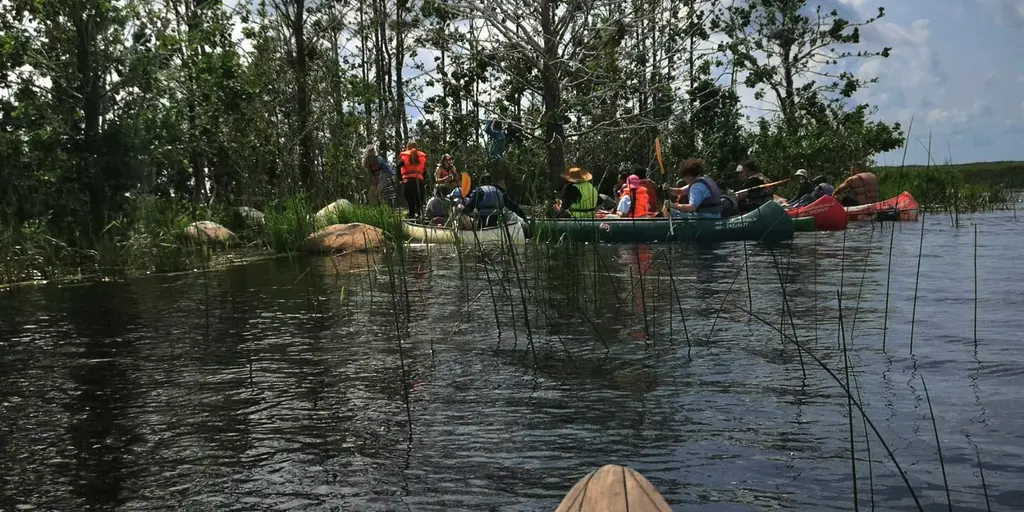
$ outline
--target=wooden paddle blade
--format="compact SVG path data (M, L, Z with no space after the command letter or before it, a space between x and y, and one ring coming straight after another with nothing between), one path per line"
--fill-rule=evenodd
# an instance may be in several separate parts
M655 143L655 150L656 156L659 166L661 173L664 174L665 172L663 160L661 147L660 138L656 138Z
M467 198L471 188L471 179L468 173L462 171L461 176L461 188L460 186L462 197Z

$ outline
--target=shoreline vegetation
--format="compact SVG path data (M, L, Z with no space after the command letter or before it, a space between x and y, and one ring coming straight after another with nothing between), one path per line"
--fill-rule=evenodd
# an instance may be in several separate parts
M44 222L31 222L21 226L0 226L0 287L39 282L119 278L153 274L166 274L215 268L278 256L302 254L302 243L317 230L333 224L360 223L379 228L389 243L401 242L403 213L398 209L357 204L318 213L329 205L316 205L301 193L285 200L268 203L257 222L248 214L252 209L221 204L191 210L189 202L149 197L136 198L127 214L109 224L95 240L63 240L49 233ZM892 197L904 190L910 191L926 210L965 213L1008 209L1024 186L1024 162L983 162L957 165L882 167L872 169L879 175L883 198ZM212 222L231 230L231 243L207 242L188 235L189 226L202 221Z

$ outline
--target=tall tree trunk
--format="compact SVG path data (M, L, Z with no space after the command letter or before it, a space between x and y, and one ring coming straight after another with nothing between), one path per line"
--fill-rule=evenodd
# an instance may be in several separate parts
M88 193L93 234L99 234L105 227L108 195L106 182L103 168L99 161L101 152L100 125L103 96L102 83L102 74L98 68L95 53L101 21L94 18L101 14L93 12L93 5L81 5L85 2L79 4L74 20L76 32L76 65L79 77L78 92L82 99L83 129L79 150L81 171L84 182L89 183Z
M405 112L404 79L403 75L405 47L405 22L406 0L396 0L396 13L394 34L395 38L394 69L394 95L395 99L394 110L394 129L396 144L399 148L403 147L408 136L406 127Z
M203 151L204 147L198 122L197 108L198 94L196 80L197 66L192 53L194 49L192 43L195 34L199 29L199 20L193 0L185 0L184 4L187 35L184 58L191 62L188 80L189 87L187 100L188 136L191 140L189 144L189 161L193 178L193 192L192 196L193 204L197 206L204 202L208 192L207 188L206 169Z
M555 8L552 4L552 0L541 0L541 28L544 44L543 48L544 52L541 72L542 86L542 96L545 139L549 177L555 188L560 187L562 182L560 175L565 171L565 130L562 118L561 107L561 79L559 71L557 40L553 20Z
M364 84L370 84L368 55L374 52L370 47L370 39L368 35L368 31L369 27L366 22L365 11L366 2L360 2L359 6L360 47L362 55L361 64L362 79ZM371 95L363 91L364 125L364 129L367 139L372 138L374 133L373 114L373 103Z
M297 128L299 132L299 174L305 193L312 194L315 190L313 171L314 167L313 154L313 134L310 119L310 94L308 80L307 60L308 56L304 31L305 25L305 0L297 0L295 6L295 13L292 27L295 46L294 69L296 84L297 118Z

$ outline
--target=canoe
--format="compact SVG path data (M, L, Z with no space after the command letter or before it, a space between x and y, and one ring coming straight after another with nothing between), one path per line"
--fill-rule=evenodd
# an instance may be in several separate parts
M845 207L849 221L883 220L896 221L917 221L919 212L919 205L909 192L905 191L895 197L884 201L861 206Z
M824 196L805 206L790 209L786 212L794 219L794 227L796 231L840 231L846 228L848 221L848 215L846 210L838 200L831 196Z
M515 221L507 222L508 236L504 227L498 226L474 230L469 230L421 224L407 218L403 223L403 229L410 242L429 244L483 244L508 243L510 235L512 243L520 245L524 244L526 239L522 225Z
M794 228L792 219L780 205L770 201L745 215L721 219L669 219L664 217L629 219L554 219L544 218L531 220L533 237L539 241L555 241L566 239L575 241L621 243L676 242L708 243L743 240L772 242L792 239Z
M613 464L608 464L583 476L570 490L556 508L555 512L585 512L589 511L618 512L671 512L671 508L664 498L646 477L631 468Z

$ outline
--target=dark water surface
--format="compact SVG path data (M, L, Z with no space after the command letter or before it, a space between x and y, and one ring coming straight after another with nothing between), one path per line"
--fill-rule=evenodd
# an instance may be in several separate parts
M793 242L772 248L732 243L712 248L625 246L532 248L515 258L510 253L458 257L451 248L413 248L399 268L362 256L333 259L278 259L218 271L78 285L17 288L0 292L0 510L552 510L579 477L605 463L627 464L645 474L677 510L852 510L856 493L864 510L914 510L914 500L877 437L865 438L865 422L854 412L855 465L851 462L847 396L814 357L846 381L837 295L840 289L851 384L926 510L946 510L946 493L923 384L932 398L952 505L958 510L986 510L974 447L980 452L992 510L1024 510L1024 377L1023 227L1008 213L963 218L958 230L941 214L926 217L919 283L916 277L921 223L896 224L886 313L890 229L864 224L843 233L799 234ZM973 222L978 224L977 345L975 331ZM802 355L777 329L809 348ZM404 400L403 380L407 380L411 433ZM913 325L915 282L919 289Z

